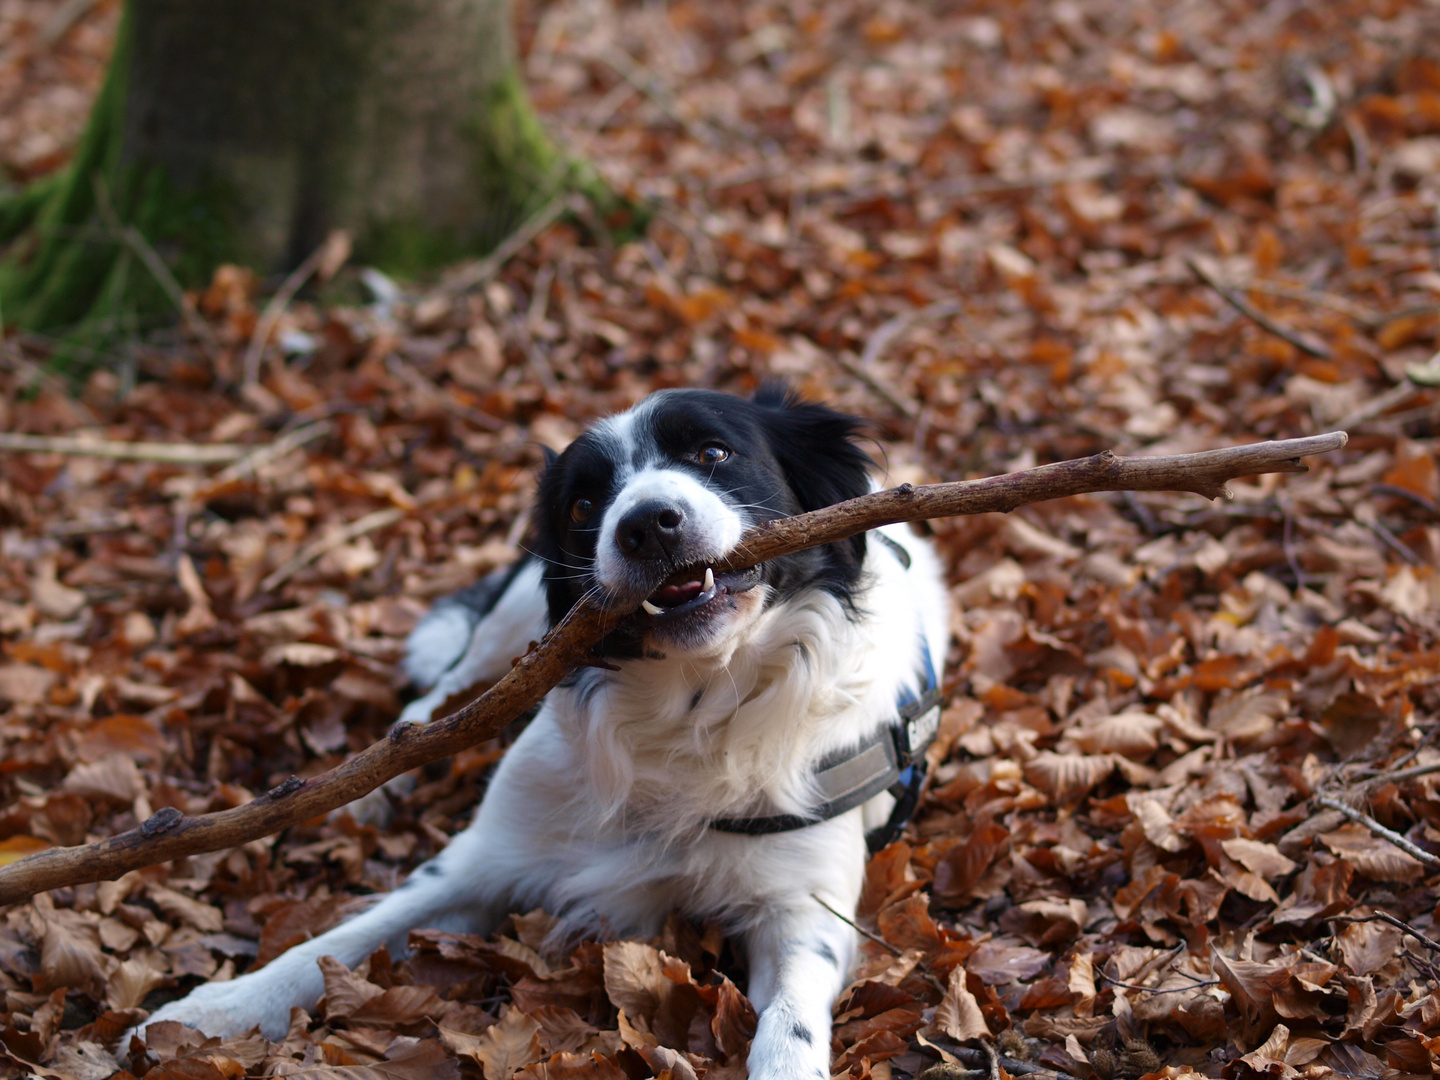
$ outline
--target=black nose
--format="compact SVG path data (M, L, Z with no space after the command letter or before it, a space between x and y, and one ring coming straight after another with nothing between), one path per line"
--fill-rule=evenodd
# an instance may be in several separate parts
M620 551L630 559L658 559L668 554L680 537L685 514L675 506L657 501L649 501L639 505L626 514L616 527L615 539Z

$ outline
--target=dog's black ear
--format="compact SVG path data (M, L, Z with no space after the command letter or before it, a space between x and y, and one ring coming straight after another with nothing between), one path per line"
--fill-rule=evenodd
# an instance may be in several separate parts
M766 381L752 398L759 408L770 446L803 510L810 511L868 493L870 489L869 469L872 459L852 441L865 430L864 421L817 403L807 402L782 382Z
M544 470L548 471L555 463L558 460L559 454L548 446L541 444L540 447L542 453Z

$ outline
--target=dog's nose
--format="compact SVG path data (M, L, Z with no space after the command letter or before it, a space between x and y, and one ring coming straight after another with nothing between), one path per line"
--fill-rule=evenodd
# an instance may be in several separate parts
M680 538L685 516L682 510L671 504L653 500L638 505L623 517L616 527L615 540L620 550L626 557L636 559L658 559L668 554Z

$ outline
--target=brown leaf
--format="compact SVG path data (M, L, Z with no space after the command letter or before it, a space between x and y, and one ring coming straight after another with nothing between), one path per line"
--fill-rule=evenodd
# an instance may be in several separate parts
M1423 875L1424 867L1418 860L1386 841L1373 835L1359 823L1347 823L1335 831L1322 835L1320 839L1337 857L1354 867L1356 872L1373 880L1384 881L1409 882L1417 880Z
M143 789L143 782L133 758L124 753L111 753L92 763L77 765L66 777L62 785L65 790L83 797L109 799L122 803L132 803Z
M47 693L57 679L56 674L43 668L25 664L0 664L0 699L15 704L38 704L45 701Z
M1077 802L1113 773L1116 762L1108 755L1070 754L1058 754L1051 751L1042 751L1024 765L1025 779L1050 797L1056 805L1067 805Z
M81 989L99 998L102 979L103 961L97 926L98 921L67 909L55 909L48 897L36 899L34 905L43 925L39 970L33 976L35 992L47 993L56 988Z
M950 848L935 866L933 894L938 900L951 903L963 900L979 881L991 864L1008 845L1010 838L1009 830L992 821L986 821L976 826L964 844Z
M587 1054L560 1052L548 1060L530 1066L515 1075L518 1080L630 1080L630 1075L612 1060L602 1056L597 1052Z
M382 988L356 974L333 957L325 956L317 960L325 982L324 1014L327 1019L348 1017L366 1003L382 993Z
M142 717L125 714L116 714L98 721L86 728L76 741L76 754L82 762L95 762L113 752L141 760L158 761L163 757L166 747L165 738L157 728Z
M541 1059L545 1054L539 1038L540 1024L514 1007L508 1007L499 1021L480 1036L469 1036L451 1032L445 1043L458 1053L462 1053L482 1066L487 1080L507 1080L521 1069Z
M365 1001L352 1011L347 1018L351 1024L364 1024L386 1027L402 1026L419 1022L442 1012L445 1004L432 986L401 985L391 987Z
M106 983L105 1002L113 1009L121 1010L139 1007L150 992L167 981L166 972L144 955L129 958L117 966L111 973Z
M291 1080L459 1080L460 1074L457 1064L447 1053L439 1041L434 1039L425 1039L410 1047L404 1048L391 1059L367 1065L311 1066L275 1073Z
M218 908L163 886L151 885L147 889L147 894L160 910L171 917L206 932L217 933L223 929L224 923L223 915Z
M929 1031L944 1034L957 1042L964 1043L972 1039L989 1036L990 1032L978 1002L966 985L966 970L958 966L951 971L944 995L935 1012Z
M1377 972L1396 959L1400 952L1403 935L1399 929L1379 921L1352 923L1341 927L1335 935L1335 944L1344 963L1353 974L1362 976ZM1366 914L1365 909L1358 909L1355 914L1359 916Z
M1297 868L1297 864L1285 856L1273 844L1237 837L1223 840L1220 846L1228 856L1262 878L1271 879L1291 873Z

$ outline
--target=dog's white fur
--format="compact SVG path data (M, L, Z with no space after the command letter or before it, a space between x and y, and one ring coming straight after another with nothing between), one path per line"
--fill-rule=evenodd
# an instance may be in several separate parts
M830 1077L830 1006L847 979L857 943L853 929L823 906L853 913L862 885L866 830L885 821L893 802L887 794L841 816L797 830L758 837L707 829L710 820L756 812L766 799L782 812L803 813L816 802L810 772L817 761L893 722L898 696L918 692L925 643L933 670L940 670L948 634L946 596L939 563L929 545L900 525L887 530L912 556L908 571L885 543L869 543L854 612L824 590L811 589L780 603L766 603L767 585L751 590L700 647L620 664L617 672L582 671L573 683L554 689L497 769L473 824L402 886L364 913L233 982L207 984L153 1015L221 1036L259 1026L270 1037L284 1034L292 1006L311 1007L324 991L317 959L328 954L353 967L383 942L400 954L410 929L432 927L486 933L508 912L541 906L561 918L560 934L655 935L671 911L721 920L742 945L749 962L749 994L761 1016L748 1061L753 1080ZM539 568L526 568L465 644L466 619L443 612L417 629L413 642L459 660L406 715L419 718L457 689L499 675L546 623ZM718 555L734 543L743 522L701 482L661 467L644 466L623 477L611 511L663 487L705 519ZM603 545L596 563L602 585L626 572L622 559ZM620 441L637 411L609 423Z

